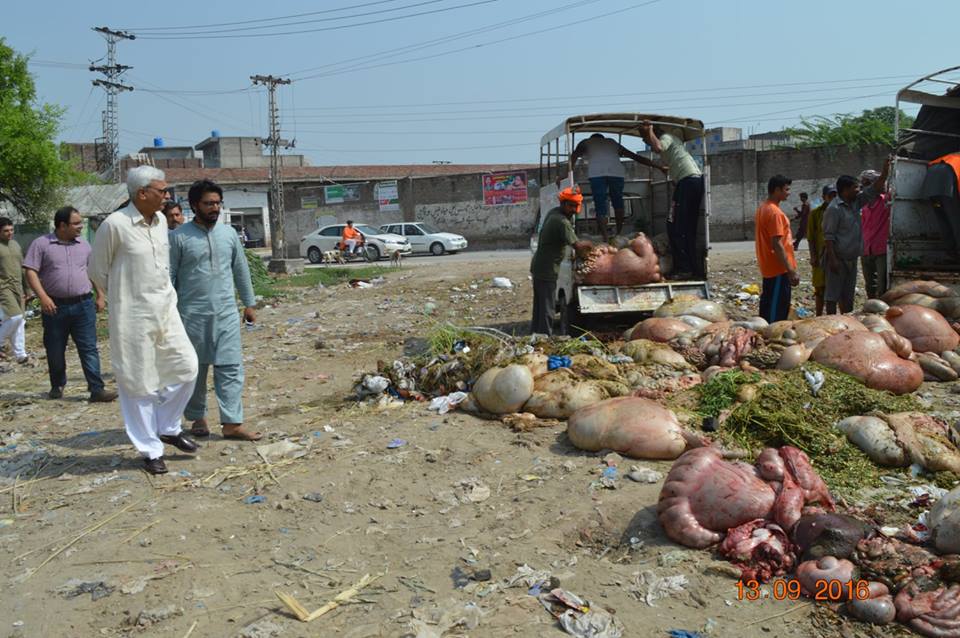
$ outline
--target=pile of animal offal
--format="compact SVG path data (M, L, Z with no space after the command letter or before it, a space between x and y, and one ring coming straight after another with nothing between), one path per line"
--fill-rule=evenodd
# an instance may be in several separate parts
M717 302L679 296L619 336L601 339L589 334L580 338L510 337L494 330L438 326L419 358L380 364L377 373L360 375L356 388L358 398L383 402L427 400L440 412L456 409L503 422L518 431L567 420L567 436L574 447L593 452L610 450L630 458L674 461L659 491L658 518L667 537L683 547L712 549L740 569L742 583L779 582L783 590L830 604L859 621L880 625L898 622L923 636L960 637L960 487L937 490L938 500L918 519L876 520L869 509L847 504L890 476L949 488L958 485L960 458L953 426L925 412L914 394L923 383L956 381L960 368L960 296L935 282L915 281L893 288L881 299L868 300L859 313L768 323L759 318L731 319Z

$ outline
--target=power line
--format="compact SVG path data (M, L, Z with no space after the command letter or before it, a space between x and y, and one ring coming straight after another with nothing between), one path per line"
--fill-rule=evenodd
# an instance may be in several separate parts
M447 147L423 148L385 149L356 149L356 148L344 149L301 148L300 151L319 152L346 153L383 153L406 152L425 152L446 151L469 150L482 150L506 148L531 147L531 143L521 143L517 144L495 145L476 146L468 147L463 146Z
M595 98L606 98L650 96L695 93L699 94L707 92L748 89L790 87L809 87L822 84L848 84L852 82L864 82L878 80L912 78L916 75L900 75L898 76L883 76L834 80L825 80L798 82L718 87L709 87L606 94L594 95ZM388 108L412 108L428 106L449 106L483 104L490 104L567 101L581 99L581 96L550 96L527 98L515 98L492 100L472 100L440 102L370 105L351 105L316 107L303 107L300 111L319 111L358 110ZM800 93L804 91L794 92L765 92L758 95L775 95ZM857 85L843 88L870 88L871 85ZM722 99L719 95L710 99ZM739 97L746 97L742 93Z
M418 2L393 8L364 12L341 16L315 19L311 20L300 20L293 22L280 23L271 25L259 25L233 28L229 29L218 29L217 33L221 34L253 31L291 26L299 26L312 23L340 21L358 17L364 17L372 15L376 15L443 2L444 0L422 0ZM178 31L177 36L207 35L211 32L209 27L199 25L196 31ZM155 34L147 34L151 37Z
M552 9L538 12L450 35L421 42L385 50L318 66L292 71L287 74L292 76L360 61L374 59L403 52L407 53L428 48L454 40L460 39L500 28L519 24L545 16L563 12L578 7L596 3L601 0L580 0Z
M351 117L383 117L387 118L428 115L461 115L495 113L502 113L509 117L516 113L536 111L542 113L547 113L539 107L520 107L432 111L343 114L331 113L311 115L299 115L306 120L315 121L319 118L325 119ZM787 100L776 100L759 102L755 101L743 103L717 103L694 105L688 105L689 102L702 100L704 96L684 98L672 98L669 103L660 102L644 104L644 108L723 108L771 104L807 102L819 102L824 100L824 95L814 98L791 98ZM636 107L637 101L621 102L586 103L562 105L565 113L570 109L591 108ZM718 96L708 96L712 100L722 100L781 95L797 95L796 91ZM900 85L887 83L844 88L838 90L849 91ZM549 113L557 113L562 111L552 110Z
M662 0L649 0L647 1L606 13L559 25L482 43L475 44L430 55L363 66L356 66L330 72L304 76L296 79L300 81L310 79L334 76L352 72L433 59L465 51L472 50L544 33L582 24L609 17L654 4Z
M301 30L268 33L223 35L211 35L209 31L201 33L206 40L217 39L255 38L271 37L342 30L362 26L392 22L405 19L447 12L465 8L490 4L501 0L475 0L475 1L453 6L380 19L358 22L350 24ZM159 40L172 40L195 39L196 35L142 35L142 39Z
M380 0L373 2L369 2L332 9L281 16L270 18L261 18L242 21L219 23L215 23L203 25L187 25L156 27L129 28L125 30L138 32L189 29L198 28L202 26L209 28L240 25L271 21L283 20L300 17L338 12L351 9L390 3L400 1L398 0Z

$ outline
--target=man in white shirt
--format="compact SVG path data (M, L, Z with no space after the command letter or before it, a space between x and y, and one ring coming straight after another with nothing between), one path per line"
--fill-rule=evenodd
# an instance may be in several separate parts
M675 184L672 213L668 218L668 234L673 255L674 271L673 279L684 279L703 276L704 259L697 252L697 229L700 209L705 190L702 173L696 161L686 149L682 139L664 131L647 121L641 125L641 135L650 148L666 161L669 167L670 178Z
M198 446L181 432L181 415L192 393L198 370L198 359L177 311L177 296L170 279L168 230L166 220L160 212L167 197L165 174L152 166L140 166L128 171L127 184L131 202L127 207L108 216L97 230L88 269L89 278L101 289L106 291L109 307L109 333L111 361L118 386L121 411L129 438L145 460L145 469L152 474L167 473L163 458L164 444L170 444L184 452L195 452Z
M604 242L608 241L607 219L608 215L607 203L608 195L613 208L616 222L616 234L620 234L624 224L624 205L623 194L625 178L625 170L619 157L628 157L638 163L659 169L666 172L666 168L630 151L614 140L595 133L578 144L568 160L571 172L580 158L585 158L588 164L588 175L599 229Z

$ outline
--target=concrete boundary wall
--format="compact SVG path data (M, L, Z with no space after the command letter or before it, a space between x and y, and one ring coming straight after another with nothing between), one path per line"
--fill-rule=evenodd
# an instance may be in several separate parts
M381 211L375 196L375 181L343 182L359 184L359 197L355 202L331 203L324 202L324 187L314 182L286 182L285 193L287 243L291 255L297 254L300 237L318 228L318 222L341 223L349 219L374 226L401 221L427 221L446 231L462 234L469 240L472 248L511 248L527 246L537 218L539 182L537 169L527 169L528 201L522 204L484 207L482 199L481 173L398 179L400 211ZM792 195L781 207L792 219L801 191L809 192L813 206L819 202L822 185L833 183L840 174L856 175L865 168L880 169L888 151L881 147L866 147L854 150L842 147L762 151L744 150L710 157L712 202L711 237L713 241L752 240L754 211L766 196L766 183L773 174L781 173L793 179Z

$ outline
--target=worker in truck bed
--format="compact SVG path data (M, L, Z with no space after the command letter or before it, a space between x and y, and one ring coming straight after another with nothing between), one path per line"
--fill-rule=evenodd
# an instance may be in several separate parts
M641 135L650 148L668 163L670 179L676 184L673 196L673 207L668 220L668 235L673 255L675 279L686 279L703 276L703 260L697 258L696 252L697 234L697 225L700 207L704 197L705 189L702 173L697 163L685 147L682 139L663 130L647 121L641 125Z
M640 164L656 168L666 172L666 167L660 165L627 149L614 140L596 133L578 143L569 159L569 166L572 173L578 159L585 158L588 164L588 175L600 233L604 242L608 241L607 219L608 215L607 201L608 196L614 210L617 236L622 232L625 216L625 211L623 195L625 179L625 170L620 161L620 157L627 157Z

